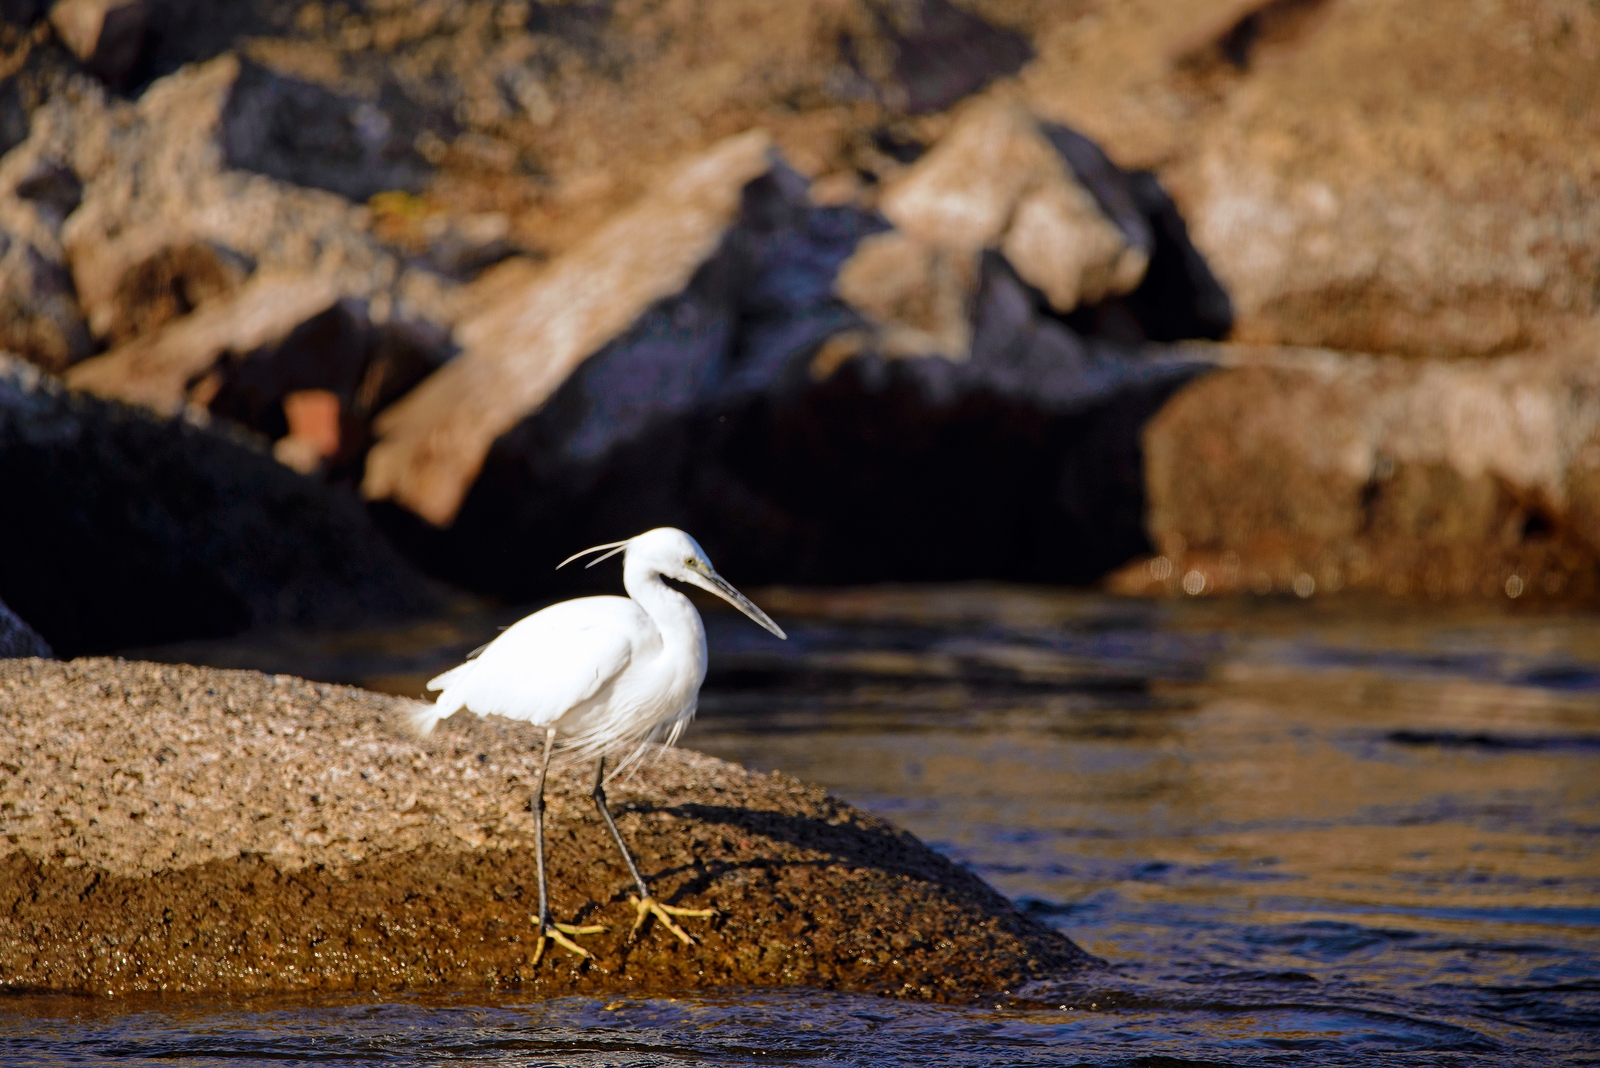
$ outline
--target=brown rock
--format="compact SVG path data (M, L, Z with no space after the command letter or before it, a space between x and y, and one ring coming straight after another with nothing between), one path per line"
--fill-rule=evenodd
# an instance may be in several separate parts
M1095 18L1037 23L1040 58L1023 76L1026 100L1040 113L1069 123L1100 141L1122 165L1155 167L1189 220L1191 234L1234 298L1238 340L1441 357L1508 353L1554 341L1594 316L1600 303L1600 11L1585 6L1543 2L1464 7L1446 0L1228 2L1224 0L1123 1L1099 7Z
M773 167L770 139L763 132L755 131L731 137L685 163L658 188L524 284L502 292L500 299L456 324L461 355L380 417L375 426L381 438L369 456L362 492L370 499L393 498L436 526L451 523L494 440L542 404L581 361L632 324L649 305L682 290L696 269L714 253L722 235L737 213L744 186Z
M1143 278L1150 250L1131 243L1067 167L1032 117L1016 105L985 101L967 107L950 132L884 192L879 206L896 227L925 244L973 253L987 247L999 247L1023 279L1042 291L1056 310L1063 312L1133 290Z
M1119 588L1180 587L1193 571L1189 592L1238 588L1292 590L1302 594L1350 587L1408 593L1505 596L1529 593L1591 596L1600 591L1600 538L1596 527L1600 458L1600 335L1592 333L1558 350L1485 361L1410 361L1319 352L1225 348L1218 351L1226 367L1182 389L1149 423L1144 432L1149 533L1168 563L1133 566L1114 582Z
M120 82L134 67L145 39L149 21L149 6L146 0L59 0L50 8L49 19L61 39L90 71L109 82Z
M896 231L865 238L841 269L834 285L840 298L869 319L877 329L879 343L885 354L899 356L938 355L958 361L970 356L972 335L972 309L978 286L978 258L976 252L927 244ZM824 366L832 357L823 357Z
M225 353L248 353L277 341L338 301L339 287L330 279L285 272L261 272L233 294L108 353L77 364L67 375L68 384L99 396L142 405L170 415L184 407L191 389L215 366Z
M610 791L619 824L662 900L719 910L689 947L654 929L629 945L628 878L589 800L587 768L561 769L549 788L551 891L557 916L611 928L584 941L597 955L589 965L558 951L533 966L530 913L537 908L528 802L536 765L535 731L510 721L457 715L425 746L396 729L407 702L356 690L252 673L102 660L0 662L0 782L6 837L0 844L0 984L7 988L104 993L322 991L516 983L542 994L799 984L921 998L962 999L1087 965L1092 959L904 832L783 775L762 775L691 752L670 751Z
M401 257L368 232L366 213L337 195L230 168L222 151L228 110L242 73L238 59L227 54L156 81L134 102L120 101L80 75L69 78L32 115L29 137L0 162L0 220L48 252L53 246L70 266L81 313L94 337L114 345L149 334L153 329L236 288L252 270L323 278L343 296L382 298L397 305L428 287L410 284Z

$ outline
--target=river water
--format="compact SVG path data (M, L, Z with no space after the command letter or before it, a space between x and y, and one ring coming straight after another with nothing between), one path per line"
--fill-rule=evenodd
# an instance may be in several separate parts
M1040 984L976 1006L948 1007L806 991L738 992L686 998L536 1000L505 992L211 1002L12 997L0 1002L0 1064L113 1062L572 1065L803 1064L809 1065L1600 1064L1600 618L1506 606L1391 603L1350 599L1141 602L1009 586L766 592L758 599L792 634L782 645L732 614L708 615L713 667L688 745L753 766L792 772L907 827L1108 962L1109 968L1071 983ZM157 650L162 657L281 670L415 694L428 674L484 639L504 617L480 614L373 635L268 637Z

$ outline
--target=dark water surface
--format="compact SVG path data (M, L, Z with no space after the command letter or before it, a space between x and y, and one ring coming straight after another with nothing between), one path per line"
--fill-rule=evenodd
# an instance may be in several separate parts
M768 591L760 600L793 636L781 645L733 615L708 615L714 670L686 744L757 767L784 769L901 823L1109 962L1109 969L1070 984L1042 984L980 1006L950 1008L800 990L676 998L532 1000L504 990L400 998L252 999L224 1003L13 997L0 1002L0 1063L17 1066L143 1060L232 1065L259 1063L575 1065L782 1064L940 1065L1349 1063L1455 1065L1600 1063L1600 617L1350 600L1151 603L1019 588L946 587L824 592ZM287 671L414 693L428 674L494 633L495 619L478 616L373 636L283 636L159 651L165 657Z

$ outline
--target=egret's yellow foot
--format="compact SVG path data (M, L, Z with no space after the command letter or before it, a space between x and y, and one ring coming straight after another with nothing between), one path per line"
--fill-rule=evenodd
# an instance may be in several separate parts
M670 931L686 945L694 945L696 940L673 921L672 916L703 918L709 918L718 914L716 909L690 909L661 904L651 897L640 898L630 895L629 899L638 912L629 937L630 942L634 939L648 916L653 915Z
M602 925L582 926L558 923L553 923L539 932L538 944L533 962L535 966L541 961L547 942L552 941L568 951L586 959L593 959L593 955L588 951L571 940L568 935L585 935L601 933L608 929Z

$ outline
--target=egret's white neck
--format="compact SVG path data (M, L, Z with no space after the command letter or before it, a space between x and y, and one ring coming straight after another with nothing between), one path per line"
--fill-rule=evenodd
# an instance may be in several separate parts
M624 586L627 593L654 621L662 638L666 651L688 653L703 659L705 646L704 629L699 613L685 595L665 583L660 573L646 564L625 560L624 571Z

